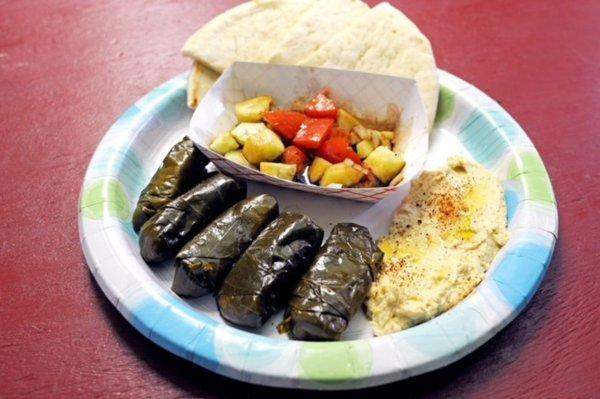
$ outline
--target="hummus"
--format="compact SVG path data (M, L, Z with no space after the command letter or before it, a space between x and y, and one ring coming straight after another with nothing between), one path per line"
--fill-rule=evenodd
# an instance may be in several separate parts
M503 190L497 177L479 165L459 157L449 159L448 165L441 170L424 173L414 181L409 194L398 210L389 233L379 241L379 247L384 253L384 266L371 288L368 303L368 311L376 335L389 334L428 320L453 307L471 292L482 280L497 252L508 240L506 208Z

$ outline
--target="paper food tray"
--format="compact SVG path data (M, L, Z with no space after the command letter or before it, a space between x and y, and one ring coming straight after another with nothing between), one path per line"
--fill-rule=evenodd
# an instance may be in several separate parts
M238 62L229 67L221 76L199 104L190 122L190 137L201 150L208 156L218 169L228 174L281 187L324 195L369 202L375 202L387 196L399 188L407 185L420 173L426 158L429 144L429 134L425 110L414 80L392 76L333 69L271 64ZM208 149L210 142L218 135L234 128L237 123L234 104L261 95L273 96L277 108L291 107L292 102L301 98L308 99L326 86L330 88L335 100L359 117L380 120L386 119L392 106L399 111L396 126L396 136L402 143L403 150L402 154L406 162L403 172L403 179L398 185L373 188L332 188L316 186L285 180L264 174L258 170L240 165Z

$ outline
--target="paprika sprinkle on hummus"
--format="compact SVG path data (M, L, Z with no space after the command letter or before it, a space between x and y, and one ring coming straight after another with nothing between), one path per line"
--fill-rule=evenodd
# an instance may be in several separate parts
M389 233L377 243L385 255L381 272L372 286L368 303L368 311L376 335L382 335L402 330L428 320L449 309L466 297L483 279L496 253L508 240L506 209L503 190L497 177L479 165L460 157L450 159L448 165L441 170L425 173L414 182L410 192L398 210Z

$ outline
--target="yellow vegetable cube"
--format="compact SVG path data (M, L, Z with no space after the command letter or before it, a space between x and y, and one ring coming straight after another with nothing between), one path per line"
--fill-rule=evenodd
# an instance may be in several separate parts
M403 169L405 162L403 158L389 149L383 146L379 146L372 152L369 155L364 161L364 165L370 168L373 173L378 179L384 183L388 183Z
M362 159L366 158L375 148L375 147L372 141L368 140L362 140L357 144L356 149L358 156Z
M309 168L308 173L309 178L310 182L315 183L320 180L324 173L326 169L330 167L332 163L320 157L315 157L312 163Z
M262 114L270 109L273 101L272 97L268 96L260 96L235 104L235 111L239 122L260 122L262 118Z
M269 162L260 162L260 171L263 173L286 180L293 180L296 173L296 165L279 163Z
M244 145L248 137L257 133L261 131L267 127L264 123L248 123L244 122L237 125L231 132L233 136L239 144Z
M389 140L390 142L394 139L395 135L396 134L392 131L381 131L381 136L385 139Z
M328 186L331 184L340 184L344 187L349 187L358 184L362 179L364 175L361 171L343 162L332 165L326 169L320 181L320 186Z
M241 150L235 150L237 151L232 151L225 154L225 158L244 166L252 168L256 168L251 164L250 164L246 158L244 156Z
M338 126L341 128L348 130L352 130L355 126L360 125L360 121L355 117L351 114L343 109L339 109L338 114Z
M240 147L239 145L232 135L228 132L217 136L211 143L209 147L211 150L220 154L223 155Z
M272 161L278 158L284 151L284 145L278 135L269 129L266 128L256 134L248 137L243 147L243 155L249 162L256 165L264 161Z

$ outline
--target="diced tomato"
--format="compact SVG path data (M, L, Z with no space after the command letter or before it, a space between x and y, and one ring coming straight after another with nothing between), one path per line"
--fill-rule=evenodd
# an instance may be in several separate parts
M315 118L337 118L338 110L336 104L327 95L328 90L325 89L319 93L305 105L304 111L307 116Z
M359 156L352 148L347 141L339 137L327 139L317 150L317 155L333 163L338 163L343 162L347 158L360 165L361 161Z
M283 138L290 141L293 140L301 125L307 117L305 115L299 112L283 110L276 110L272 111L266 112L263 115L263 119L269 124L271 128Z
M319 119L307 118L302 124L292 143L304 150L316 150L329 136L332 127L335 121L334 119Z
M301 149L295 146L288 146L284 151L282 155L282 159L283 163L296 165L296 174L300 174L308 164L308 158Z
M339 127L333 127L331 133L330 138L334 138L338 137L343 139L349 142L350 134L351 133L347 130Z

